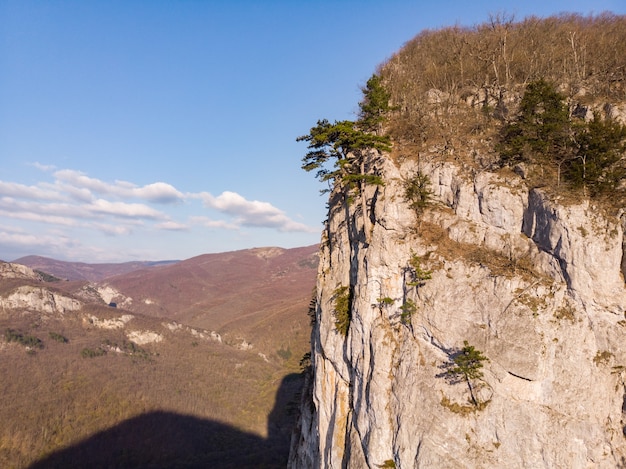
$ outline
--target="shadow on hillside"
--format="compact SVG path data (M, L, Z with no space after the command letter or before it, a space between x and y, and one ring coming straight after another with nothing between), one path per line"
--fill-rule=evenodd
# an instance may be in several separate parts
M294 424L294 413L288 411L302 385L301 375L291 374L284 378L276 396L274 408L268 418L268 438L241 431L231 426L214 421L163 411L150 412L127 420L111 428L96 434L72 446L58 451L31 465L28 469L75 468L116 468L140 468L144 469L179 468L284 468L287 464L291 432Z

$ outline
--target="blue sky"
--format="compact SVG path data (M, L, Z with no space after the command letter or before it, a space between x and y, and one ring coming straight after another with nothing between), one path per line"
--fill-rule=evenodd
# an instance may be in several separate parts
M393 1L344 0L194 1L61 1L0 0L0 259L8 261L31 254L82 262L116 262L134 260L183 259L206 253L266 246L297 247L319 242L326 201L314 176L299 169L307 144L294 141L320 119L353 119L360 96L360 88L379 65L423 29L457 24L469 26L486 21L490 14L506 12L520 19L529 15L545 16L566 11L586 14L607 11L626 14L625 1Z

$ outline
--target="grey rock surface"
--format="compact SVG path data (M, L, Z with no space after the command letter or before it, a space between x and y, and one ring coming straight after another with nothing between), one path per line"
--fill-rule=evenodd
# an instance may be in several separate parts
M573 204L551 198L541 189L528 190L516 173L479 172L451 163L422 163L421 171L430 177L435 203L418 217L404 199L402 180L418 171L415 161L396 163L385 157L376 162L387 184L367 190L373 224L369 245L365 241L359 204L345 205L332 193L326 230L323 236L318 281L317 315L312 338L312 374L290 459L290 467L361 468L389 467L392 461L397 468L612 468L624 463L626 457L624 368L626 364L626 289L624 283L624 220L604 215L588 201ZM473 405L466 383L452 383L444 371L466 340L488 358L474 390L479 406ZM346 338L335 330L334 294L343 285L352 290L351 321ZM432 278L413 286L411 259L416 256ZM415 304L415 310L408 320L402 316L407 304Z

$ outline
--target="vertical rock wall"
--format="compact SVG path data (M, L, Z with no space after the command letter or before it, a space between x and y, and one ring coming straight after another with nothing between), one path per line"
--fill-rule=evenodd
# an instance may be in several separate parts
M429 175L436 202L418 218L403 198L402 180L418 170L414 161L396 165L388 159L377 160L387 185L367 190L374 228L366 245L359 204L345 205L337 193L332 193L327 228L323 236L318 284L318 310L312 338L312 373L290 459L290 467L361 468L391 467L404 468L564 468L616 467L626 462L624 370L626 366L626 292L623 273L624 222L602 214L591 203L565 204L550 198L540 190L528 190L516 174L478 173L451 163L423 163L422 172ZM488 357L474 390L479 406L472 404L467 383L452 383L445 373L447 366L466 341ZM336 331L334 313L337 288L349 287L352 293L350 328L346 337ZM415 285L412 259L418 259L422 268L431 271L431 278Z

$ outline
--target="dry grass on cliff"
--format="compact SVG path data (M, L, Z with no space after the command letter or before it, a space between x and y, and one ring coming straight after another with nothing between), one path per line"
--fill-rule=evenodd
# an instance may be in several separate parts
M450 238L447 231L438 224L426 221L421 221L417 233L425 245L434 247L434 253L446 260L462 259L471 264L484 266L489 269L492 275L508 277L516 276L531 281L543 276L534 269L531 260L525 256L513 258L480 245L456 241ZM437 265L437 261L431 260L428 265L429 268L437 268L443 265Z

